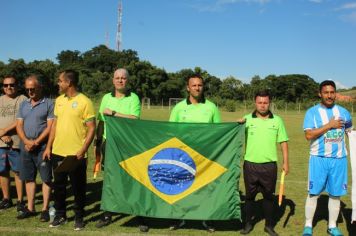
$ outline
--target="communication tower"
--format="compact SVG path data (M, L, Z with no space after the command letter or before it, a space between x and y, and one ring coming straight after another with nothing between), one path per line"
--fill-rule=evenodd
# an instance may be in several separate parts
M119 1L118 10L118 20L117 25L116 42L116 47L117 51L121 51L122 47L122 0Z

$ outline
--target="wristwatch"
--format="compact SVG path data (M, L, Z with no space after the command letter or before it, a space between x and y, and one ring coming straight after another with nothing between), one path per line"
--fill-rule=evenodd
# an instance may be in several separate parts
M112 112L112 116L116 116L115 115L117 112L113 110Z

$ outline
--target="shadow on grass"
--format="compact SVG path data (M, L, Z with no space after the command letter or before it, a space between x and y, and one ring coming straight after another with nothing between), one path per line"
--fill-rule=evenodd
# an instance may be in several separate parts
M313 225L316 226L319 222L324 221L328 222L328 204L329 196L327 195L321 195L318 200L317 207L314 217L313 221ZM344 223L345 223L348 233L348 235L356 235L356 226L355 224L351 224L351 219L352 209L350 208L346 208L346 204L342 201L341 200L340 213L337 220L337 224Z
M338 218L345 219L346 222L345 222L347 230L350 236L351 235L356 235L356 223L351 223L352 215L352 208L346 208L346 204L343 202L341 202L341 208L340 212L343 217L340 217L340 214Z
M230 220L224 221L226 220L216 221L209 221L209 225L210 224L214 227L216 231L237 231L241 229L241 222L238 220ZM145 217L144 219L146 224L151 228L158 229L169 229L170 226L174 224L175 220L170 219L156 218L151 218ZM181 227L181 229L196 230L200 230L205 231L205 229L203 225L202 224L203 221L199 220L185 220L186 224ZM138 227L140 223L140 217L136 216L125 222L122 226L129 227Z
M100 209L100 205L103 181L101 181L89 182L88 181L86 194L87 198L85 217L86 218L85 222L95 222L100 219L103 213ZM291 217L295 214L295 203L290 199L284 198L281 206L275 205L275 219L276 224L281 224L281 219L287 214L283 223L283 228L287 226ZM242 229L243 225L239 220L223 220L221 221L210 221L210 225L211 223L217 231L238 231ZM168 229L174 221L170 219L146 218L145 219L150 228L159 229ZM261 221L264 221L263 211L258 209L263 209L263 200L261 199L254 203L255 214L253 223L254 225ZM67 212L71 215L70 211L73 211L74 205L74 201L73 194L70 183L68 181L67 190ZM185 229L205 230L200 220L188 220L182 228ZM139 223L139 217L133 217L121 225L123 226L128 227L138 227ZM240 203L242 218L243 220L245 217L244 210L245 204L244 206L245 197L241 191L240 192L241 205ZM123 214L113 213L112 223L114 223L129 215ZM37 191L36 198L36 204L42 204L42 196L41 191ZM317 206L322 209L328 209L322 196L319 200L322 202ZM315 216L316 222L325 218L325 211L319 211L322 213L316 217ZM350 219L351 214L349 209L344 209L343 214ZM37 190L41 189L42 184L37 184ZM352 229L352 225L348 224L348 229ZM68 218L69 221L73 220L74 216ZM275 202L277 202L277 198L276 196Z
M284 195L283 198L281 206L278 206L277 201L278 203L278 196L275 196L274 203L274 219L275 225L282 223L283 223L283 229L287 226L289 222L291 217L295 215L295 209L296 205L293 200L287 198L286 199ZM254 209L254 215L252 224L254 226L261 221L264 221L263 204L263 199L258 199L260 200L255 201L253 209ZM240 193L241 198L241 202L244 202L241 204L242 218L243 219L245 219L245 209L244 198L245 196ZM287 215L283 222L280 222L282 218L283 218L286 213Z

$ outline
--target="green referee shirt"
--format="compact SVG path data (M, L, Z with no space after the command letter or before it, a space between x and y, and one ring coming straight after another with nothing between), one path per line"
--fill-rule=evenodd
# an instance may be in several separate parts
M277 147L276 143L288 141L287 133L282 119L278 116L271 113L270 114L269 118L265 119L258 118L255 112L245 116L246 122L246 130L245 128L246 136L246 150L244 159L250 162L256 163L277 162Z
M114 92L111 92L104 95L101 102L99 110L98 119L99 121L103 121L105 124L105 116L103 115L103 111L107 108L116 112L123 113L121 114L128 115L133 115L139 118L140 117L141 109L140 102L138 96L134 93L133 92L129 93L125 96L120 98L115 97L115 96ZM104 125L104 132L103 137L106 138L106 125Z
M197 104L192 104L188 98L176 104L171 113L169 121L172 122L176 122L199 123L221 123L220 113L218 109L215 104L204 98Z

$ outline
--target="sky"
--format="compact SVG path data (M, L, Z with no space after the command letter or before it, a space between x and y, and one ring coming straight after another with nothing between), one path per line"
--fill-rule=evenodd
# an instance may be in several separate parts
M122 49L131 49L137 51L140 59L149 61L154 65L169 72L176 72L182 69L199 67L222 79L232 76L248 84L253 76L258 75L263 78L269 75L306 74L318 82L328 79L334 80L340 89L356 86L356 0L178 0L123 0L122 27ZM84 52L96 46L109 43L109 48L116 49L117 11L119 0L0 0L0 61L7 63L9 59L23 58L26 62L49 59L55 61L57 54L63 50L77 50Z

